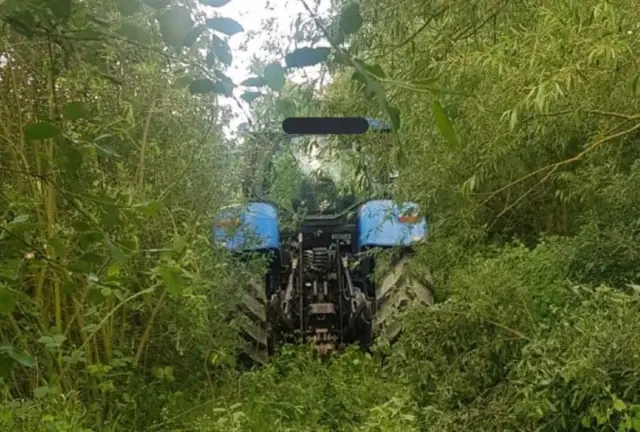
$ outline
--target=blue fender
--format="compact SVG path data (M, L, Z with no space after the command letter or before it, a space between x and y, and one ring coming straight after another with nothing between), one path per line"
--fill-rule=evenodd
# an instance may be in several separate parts
M235 205L224 208L218 213L214 223L213 242L233 251L248 251L255 250L276 249L280 248L280 236L277 209L271 204L257 202L244 205Z
M391 200L372 200L362 205L358 212L358 250L368 247L380 247L409 246L426 238L428 231L426 219L418 213L419 209L417 204L409 202L399 206Z

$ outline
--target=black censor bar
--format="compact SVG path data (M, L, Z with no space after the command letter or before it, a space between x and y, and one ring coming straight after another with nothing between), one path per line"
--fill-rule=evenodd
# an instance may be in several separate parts
M363 134L367 132L369 128L369 123L367 119L360 117L292 117L284 120L282 126L285 133L292 135L344 135Z

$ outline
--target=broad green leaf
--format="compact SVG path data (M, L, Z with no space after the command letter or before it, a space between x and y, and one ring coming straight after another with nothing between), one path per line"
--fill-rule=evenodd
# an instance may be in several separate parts
M7 223L7 229L11 232L15 234L20 234L28 232L35 230L39 226L33 222L29 222L30 219L28 215L19 215L12 220L8 225Z
M0 315L6 315L10 313L13 308L15 304L15 300L12 292L6 287L0 286Z
M15 361L23 366L28 367L33 367L33 360L27 353L13 345L8 345L0 345L0 352L6 355Z
M197 26L192 29L191 30L186 37L183 42L183 47L189 48L193 46L197 41L202 34L206 29L206 27L204 26Z
M262 94L258 92L246 92L241 95L241 98L248 103L250 103L252 102L261 96L262 96Z
M47 386L44 386L36 388L33 390L33 394L36 399L41 399L49 395L50 391L49 387Z
M191 77L187 76L181 76L183 77L178 77L174 82L173 86L176 88L182 89L188 86L192 81Z
M26 126L24 132L26 141L44 140L57 137L60 134L60 130L56 126L51 123L47 122L40 122L36 123L32 123Z
M77 120L86 117L88 113L88 109L86 105L82 102L72 102L65 105L64 106L62 111L65 118L69 120Z
M218 17L207 20L207 24L209 28L230 36L234 35L243 31L243 27L236 21L230 18L222 17Z
M36 24L35 16L29 11L21 11L4 17L4 20L16 31L29 39L33 37Z
M221 7L229 3L230 3L231 0L198 0L203 4L208 6L217 7Z
M293 68L299 68L308 66L312 66L327 60L330 53L330 48L326 47L321 47L313 48L307 47L298 49L286 55L285 60L287 66Z
M130 16L140 11L142 6L139 0L116 0L116 6L118 10L122 15L126 16Z
M284 68L280 65L276 63L272 63L265 68L264 73L264 80L270 88L276 91L280 91L284 86L286 82L285 72Z
M266 85L267 85L267 83L264 78L260 77L250 77L241 82L242 87L243 86L252 87L262 87Z
M296 107L293 101L289 99L280 99L275 102L276 111L280 114L285 117L294 117L296 113Z
M344 34L348 35L356 33L359 30L363 23L362 16L361 16L359 4L354 2L345 7L342 12L340 18L340 28Z
M189 85L189 89L192 94L204 94L213 92L215 87L213 81L206 79L199 79L192 81Z
M14 347L12 351L9 352L9 356L18 363L25 367L33 367L34 363L32 358L29 354L22 350L16 347Z
M117 262L122 265L126 263L127 261L127 257L123 250L115 244L109 240L107 240L106 243L107 248L112 258Z
M458 139L452 124L447 113L441 105L439 101L435 100L432 103L432 110L434 114L437 126L444 138L452 145L457 146L458 144Z
M376 64L374 65L365 65L365 69L370 73L376 76L381 78L385 78L386 76L385 72L384 71L380 65Z
M57 257L61 257L65 255L67 250L66 247L65 242L61 239L57 237L53 237L48 240L49 247L50 246L55 253Z
M176 267L165 266L160 269L160 273L166 288L169 293L173 295L180 295L184 287L181 269Z
M212 91L213 93L222 95L228 97L232 97L233 95L233 83L230 82L225 80L220 80L222 81L216 81L214 84Z
M231 50L227 42L220 38L214 35L213 38L213 43L212 47L213 51L220 62L228 66L231 65L233 58Z
M54 14L54 15L62 21L68 20L71 14L72 0L50 0L47 2L47 6Z
M163 208L163 204L158 201L151 201L147 202L144 202L133 207L147 217L158 213Z
M0 278L9 281L15 281L19 278L21 265L21 259L12 259L4 261L0 266Z
M190 33L194 24L189 9L182 7L172 7L163 14L158 19L162 36L166 44L177 50L181 49L185 40Z

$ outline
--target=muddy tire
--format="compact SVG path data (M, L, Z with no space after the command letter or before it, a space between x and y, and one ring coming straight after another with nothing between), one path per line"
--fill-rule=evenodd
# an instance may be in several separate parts
M264 285L256 282L251 282L244 291L240 300L236 320L238 328L242 338L242 344L240 356L240 361L246 366L250 366L256 364L263 365L267 362L269 347L269 329L267 315L267 302Z
M434 303L433 280L428 271L419 278L411 277L406 267L410 261L411 257L404 257L397 262L383 278L376 293L376 311L374 319L374 331L377 337L393 342L398 338L402 330L402 314L410 307L417 305L432 306Z

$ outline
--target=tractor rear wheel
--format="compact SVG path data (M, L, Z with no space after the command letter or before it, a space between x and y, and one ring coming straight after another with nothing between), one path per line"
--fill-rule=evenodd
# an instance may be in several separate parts
M382 337L390 342L396 341L402 330L402 314L410 307L417 305L431 306L434 304L433 279L428 271L419 277L410 274L407 268L411 258L407 256L400 259L383 278L376 293L376 313L374 319L374 331L378 337Z
M249 282L243 291L239 304L237 318L237 322L240 333L242 337L242 347L240 355L242 363L248 366L255 364L263 365L267 362L269 347L269 325L267 315L267 302L264 284L256 282Z

